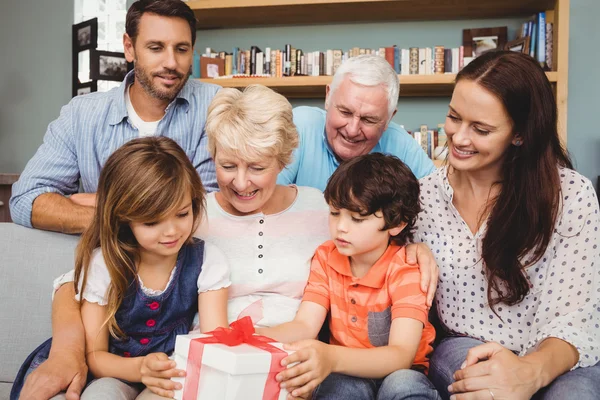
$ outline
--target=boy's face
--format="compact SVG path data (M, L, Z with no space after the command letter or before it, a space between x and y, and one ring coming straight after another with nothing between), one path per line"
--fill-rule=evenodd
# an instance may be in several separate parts
M330 205L329 226L330 235L338 250L341 254L350 257L359 257L364 260L369 260L374 258L373 263L384 253L388 246L390 236L398 235L402 230L404 226L383 230L385 222L381 211L365 216L359 214L346 209L336 209ZM376 257L368 257L372 255Z

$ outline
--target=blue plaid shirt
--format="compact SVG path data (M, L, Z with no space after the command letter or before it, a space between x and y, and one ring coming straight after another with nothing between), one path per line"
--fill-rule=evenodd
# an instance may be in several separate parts
M120 86L107 92L75 97L61 109L59 118L49 124L43 143L29 162L18 180L12 187L12 196L10 200L10 208L13 221L18 224L31 227L32 202L41 194L51 192L68 195L78 192L80 183L83 193L96 193L99 180L100 171L109 156L124 143L139 136L139 131L129 122L125 99L125 89L134 81L134 75L132 70ZM207 148L207 137L204 129L209 105L220 86L189 80L179 93L176 98L167 108L164 116L158 125L156 135L172 138L183 148L197 170L208 193L217 190L215 166Z

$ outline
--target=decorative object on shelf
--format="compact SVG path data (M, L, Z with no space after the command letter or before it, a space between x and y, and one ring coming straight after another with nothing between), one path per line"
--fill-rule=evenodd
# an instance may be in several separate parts
M225 60L217 57L213 58L209 57L200 57L200 78L216 78L225 75Z
M129 70L133 69L133 64L127 62L124 53L118 52L113 52L97 50L93 50L91 54L90 72L90 76L92 80L122 81Z
M529 54L530 48L530 38L531 37L527 36L526 37L522 37L506 43L504 47L505 50L507 50L524 53Z
M72 25L72 97L93 91L97 91L97 85L90 85L89 82L81 82L79 78L79 57L82 52L86 52L89 54L96 49L98 41L98 18L92 18L92 19L76 24Z
M98 42L98 18L94 18L74 25L73 24L72 29L73 49L78 52L83 50L92 49L96 49Z
M91 81L79 85L77 89L76 94L78 96L98 91L97 90L97 81Z
M498 48L503 49L507 41L507 26L502 27L469 29L463 29L463 37L464 57L476 57L486 51Z

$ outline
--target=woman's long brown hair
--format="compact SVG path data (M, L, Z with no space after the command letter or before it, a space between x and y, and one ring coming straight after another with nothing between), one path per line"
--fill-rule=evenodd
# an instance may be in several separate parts
M469 64L457 75L456 82L463 80L473 81L496 96L500 100L513 123L513 133L520 136L522 145L508 147L501 169L500 192L488 205L487 231L483 239L482 256L488 283L487 297L490 307L500 303L511 305L521 302L531 289L524 269L540 260L549 245L559 211L561 191L558 167L572 168L572 163L559 138L557 127L557 106L551 85L539 63L525 54L507 51L492 51L479 56Z
M75 291L80 287L82 293L86 286L92 253L96 248L100 248L111 279L108 289L107 320L110 334L115 338L124 336L115 319L115 315L129 286L137 282L137 263L140 257L139 246L130 228L130 222L150 222L157 221L176 210L188 194L191 195L194 232L204 212L205 204L204 189L197 172L183 150L171 139L164 137L138 138L126 143L109 157L101 172L98 188L96 209L91 225L84 231L76 251L75 276Z

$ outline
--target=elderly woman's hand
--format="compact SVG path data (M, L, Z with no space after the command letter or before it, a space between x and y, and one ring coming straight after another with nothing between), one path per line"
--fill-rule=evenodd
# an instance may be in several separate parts
M422 243L418 243L416 244L410 244L406 246L406 255L407 263L411 265L419 265L421 276L421 290L427 294L427 306L431 307L434 299L438 281L439 274L439 270L434 257L428 246Z

